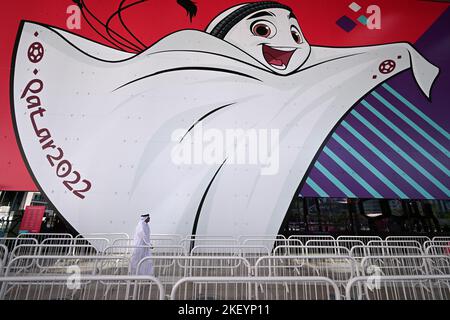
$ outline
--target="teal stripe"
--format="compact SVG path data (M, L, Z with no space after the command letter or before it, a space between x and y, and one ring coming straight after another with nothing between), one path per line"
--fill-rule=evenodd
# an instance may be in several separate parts
M425 169L405 152L397 145L391 140L382 133L361 115L355 110L350 113L354 116L382 140L392 149L396 152L416 169L429 180L437 187L448 196L450 196L450 191L438 180Z
M384 154L383 152L376 147L366 139L353 128L344 120L341 125L344 127L351 133L367 147L378 157L395 171L405 180L427 199L433 199L433 197L415 181L400 168L388 158Z
M316 160L315 166L318 170L328 178L340 191L344 193L347 197L356 198L356 197L342 182L338 179L327 169L317 161Z
M436 123L430 118L421 111L405 98L398 92L393 88L386 83L383 83L382 86L399 100L412 110L424 120L438 131L445 137L450 140L450 134L443 128Z
M352 169L340 158L331 150L327 147L325 147L324 150L325 154L326 154L331 158L346 172L356 181L369 193L375 198L382 198L382 196L368 183L356 172Z
M450 152L442 145L416 124L410 119L401 112L393 105L376 92L374 90L371 94L378 100L382 103L390 110L410 126L427 140L438 149L448 157L450 157Z
M310 178L308 177L306 181L306 185L307 184L321 197L329 197L329 195L319 186Z
M392 191L400 198L408 198L408 196L403 192L387 178L377 169L369 162L356 150L343 140L338 134L334 133L332 137L353 156L362 164L369 170Z
M379 112L371 105L367 101L363 100L360 102L371 112L381 120L394 131L399 135L424 156L437 167L441 170L448 176L450 171L440 162L422 147L418 144L410 137L403 131L394 124L383 115Z

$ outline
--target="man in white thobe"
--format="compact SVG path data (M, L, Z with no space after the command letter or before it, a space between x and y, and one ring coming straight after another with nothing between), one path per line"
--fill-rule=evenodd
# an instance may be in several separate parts
M130 261L131 267L131 274L144 275L153 275L153 265L151 259L144 260L139 266L139 262L143 259L147 257L151 257L150 234L150 229L148 224L150 220L149 214L143 214L135 230L134 241L134 250Z

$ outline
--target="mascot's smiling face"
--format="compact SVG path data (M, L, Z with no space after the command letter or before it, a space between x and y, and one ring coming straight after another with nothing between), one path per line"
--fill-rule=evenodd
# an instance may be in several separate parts
M223 39L242 50L276 73L284 75L292 72L299 68L304 64L308 57L311 49L301 31L298 21L291 11L283 8L267 8L249 14L234 25L226 34ZM223 13L228 15L242 6L237 6Z

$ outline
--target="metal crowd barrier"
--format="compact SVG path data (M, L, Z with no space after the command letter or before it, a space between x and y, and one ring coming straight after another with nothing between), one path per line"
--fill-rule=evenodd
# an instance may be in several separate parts
M194 247L191 251L190 255L193 256L216 257L227 256L236 256L244 258L249 264L251 269L251 273L254 274L253 268L260 257L270 255L270 250L266 246L250 245L246 245L214 246L200 245Z
M442 240L432 240L424 242L423 247L425 251L429 246L434 245L444 245L448 244L450 245L448 241Z
M55 245L44 245L40 244L36 245L34 244L32 245L20 245L16 246L10 254L10 261L15 258L20 256L41 255L45 255L72 256L76 255L80 256L97 255L103 254L92 245L61 245L63 244Z
M354 246L350 251L350 255L354 257L357 261L361 261L364 257L373 256L389 256L418 255L422 255L424 254L422 249L414 246L398 246L382 245L380 246L369 245L365 246Z
M445 241L431 241L431 242L427 244L426 242L424 245L426 255L427 254L449 255L450 255L450 243L449 243Z
M423 245L416 240L380 240L382 241L376 240L371 240L373 241L369 241L367 245L370 246L387 246L408 247L416 247L422 249Z
M201 245L217 246L215 245L226 245L230 246L237 245L238 243L236 239L230 238L210 238L200 237L198 238L186 238L180 241L180 245L184 247L188 253L189 252L196 246Z
M5 238L0 238L0 245L3 245L7 247L8 251L8 253L6 257L4 257L5 259L4 265L6 266L10 258L12 252L17 245L24 244L38 244L37 240L32 238L23 238L3 237Z
M178 244L185 246L188 252L193 246L200 244L203 245L234 245L238 244L237 239L232 236L222 235L205 235L199 234L201 235L188 235L181 239Z
M353 246L364 245L366 244L363 241L354 239L353 240L349 239L339 239L341 240L336 240L336 245L338 246L347 248L350 251Z
M382 241L382 238L378 236L340 236L336 239L339 241L344 240L356 241L354 240L363 242L363 244L368 244L369 241Z
M109 245L110 241L106 238L48 238L43 240L40 244L41 245L81 245L90 246L94 248L98 251L100 252L102 251Z
M309 245L307 246L279 246L274 249L273 254L274 256L283 255L350 255L350 251L346 247L338 246L319 246Z
M431 276L432 275L450 275L450 256L448 255L431 255L427 257L427 260Z
M345 287L349 280L354 277L360 275L359 270L359 265L353 257L340 255L326 255L308 256L300 255L298 256L288 256L266 257L261 257L257 262L255 266L255 276L274 277L272 276L291 277L310 277L319 276L328 278L334 281L338 285L343 295L345 292Z
M22 233L17 236L18 239L34 239L39 243L41 243L44 239L51 238L72 238L74 237L70 234L66 233Z
M390 240L399 241L416 241L420 243L422 246L424 243L424 242L432 240L429 237L425 236L389 236L385 238L385 240L390 241Z
M179 236L173 235L151 235L150 238L150 244L153 245L179 245L181 240ZM123 238L119 238L112 241L112 245L115 246L133 246L135 241L134 240L134 239Z
M302 244L306 244L307 241L312 240L335 240L335 238L333 236L329 235L292 235L287 239L294 239L298 240L302 242Z
M10 252L16 246L22 244L38 244L38 242L36 239L32 238L26 238L8 237L2 237L4 238L0 238L0 244L5 245L8 249Z
M251 268L247 260L241 257L231 256L215 257L193 256L155 256L142 259L137 266L137 274L141 274L143 269L148 270L148 264L151 264L152 275L159 279L164 286L168 293L174 284L179 280L185 277L195 276L202 277L229 277L250 276Z
M97 275L125 275L129 274L129 259L122 256L35 256L22 256L12 259L8 265L5 272L5 276L16 276L39 275L55 275L71 273Z
M450 275L450 256L440 255L408 255L402 256L376 256L366 257L362 259L361 266L363 273L362 275L387 275L391 276L402 275L443 275L447 274Z
M301 246L302 242L296 239L289 239L275 238L257 239L249 238L244 240L242 244L244 245L263 246L267 248L270 251L279 246L285 245L288 246Z
M120 238L121 239L125 238L129 239L129 235L126 233L87 233L85 234L79 234L75 237L76 239L85 238L106 238L109 242L113 242L115 240Z
M420 275L418 276L362 276L351 279L347 285L346 290L346 299L349 300L450 300L450 275Z
M183 246L179 245L167 245L145 246L122 246L112 245L114 246L109 246L104 249L103 253L106 255L123 255L129 257L131 257L135 249L146 248L150 249L151 255L166 256L177 256L181 255L183 256L187 254Z
M335 252L337 253L335 254L350 254L350 250L353 246L362 245L363 247L364 243L362 241L358 240L346 240L342 239L340 240L308 240L306 243L306 247L314 248L327 248L332 247L336 248ZM348 250L342 249L340 248L345 248Z
M282 246L277 246L273 251L272 255L275 256L283 256L288 255L286 256L293 255L304 255L305 253L305 246L301 245L302 246L286 246L280 245Z
M229 277L189 277L179 280L172 288L170 298L172 300L340 300L340 294L337 285L331 280L325 277L237 277L233 278Z
M163 300L165 297L164 289L158 279L150 276L101 276L83 275L78 277L68 276L47 276L5 277L0 277L0 300Z
M364 257L361 262L362 275L385 276L410 275L430 275L430 269L428 263L427 256L421 255L405 255L403 256L374 256Z
M315 246L311 245L305 246L283 246L283 245L275 248L273 252L273 256L288 255L350 255L350 251L346 247L338 246Z
M433 237L432 240L433 241L446 241L447 243L450 242L450 236L435 236L437 237Z
M279 283L272 279L281 277L286 279L323 277L333 282L342 298L350 292L350 297L356 299L392 299L415 298L428 299L432 293L439 299L448 296L449 281L422 280L428 276L450 276L450 237L435 237L431 240L423 236L391 236L382 241L380 237L366 236L342 236L335 239L330 236L292 236L287 239L283 236L244 235L237 239L230 236L191 235L183 239L176 235L161 234L151 236L151 256L142 259L137 268L137 274L149 271L144 265L151 265L151 273L145 276L156 276L168 294L181 280L184 293L178 289L177 297L192 294L188 298L208 299L212 297L222 298L225 294L233 299L240 294L246 294L253 299L279 297L284 300L294 297L290 290L299 290L296 297L300 300L310 295L313 299L336 298L335 293L325 294L321 290L329 285L321 282L315 290L308 287L312 282L299 286L290 281ZM130 274L130 257L136 248L126 234L101 234L81 235L74 238L68 234L22 234L16 238L0 238L0 275L6 278L17 277L66 277L70 274L84 276L122 276ZM238 277L255 279L270 278L268 283L256 280L250 284L239 280L233 283ZM27 294L21 286L16 298ZM373 291L375 282L382 287L378 292ZM49 283L39 288L58 288ZM233 293L237 288L247 292ZM201 278L207 278L207 282L200 282ZM183 280L194 277L195 281ZM377 279L385 279L379 283ZM348 289L352 282L353 287Z
M304 254L307 255L350 255L350 250L345 247L341 246L333 246L307 245L305 246L304 247Z

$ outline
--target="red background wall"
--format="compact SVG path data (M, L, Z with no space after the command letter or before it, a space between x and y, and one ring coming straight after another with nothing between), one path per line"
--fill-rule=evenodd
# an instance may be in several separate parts
M347 7L352 0L280 0L293 9L310 44L333 46L367 45L400 41L415 42L449 5L430 1L412 0L355 0L363 9L356 14ZM21 20L36 21L66 29L67 7L74 3L70 0L16 0L2 3L0 14L0 148L0 190L34 191L36 188L22 160L16 141L11 119L9 93L10 66L17 29ZM133 7L123 13L124 21L140 40L149 46L162 37L175 31L186 28L204 29L213 18L222 11L232 6L247 1L227 0L216 1L208 0L197 0L198 13L191 23L183 8L178 5L175 0L150 0ZM335 23L341 16L346 15L354 20L372 3L381 7L382 30L370 30L358 23L356 28L348 33L339 28ZM86 4L101 20L106 21L118 8L121 0L85 0ZM81 20L81 29L71 31L89 38L106 44L108 43L92 30L86 22ZM111 27L126 36L116 19L111 23ZM131 4L137 0L129 0L124 4Z

